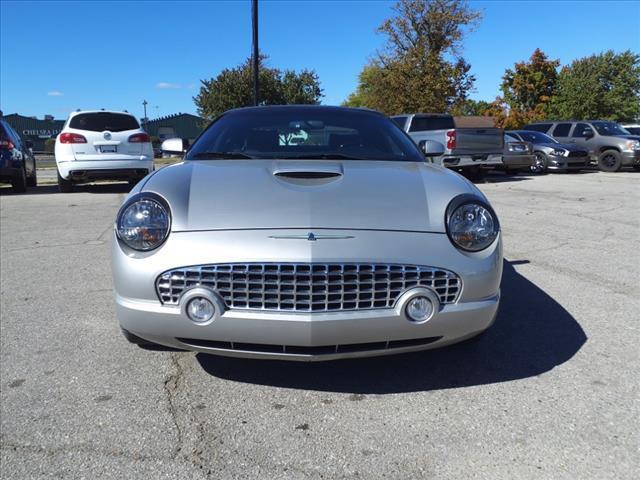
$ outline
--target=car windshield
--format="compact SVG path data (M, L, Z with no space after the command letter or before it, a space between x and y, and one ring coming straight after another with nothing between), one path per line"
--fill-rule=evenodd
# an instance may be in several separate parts
M604 136L625 135L630 134L623 128L618 124L614 122L608 122L600 121L598 122L592 122L592 124L599 134Z
M640 135L640 127L624 127L626 131L633 135Z
M553 143L560 143L553 138L545 134L539 132L527 131L520 131L519 134L524 140L530 142L534 144Z
M228 112L215 120L190 149L186 157L189 160L223 158L235 159L250 158L307 159L372 160L407 161L424 161L424 157L413 141L388 118L378 113L364 110L329 107L264 107L241 109Z

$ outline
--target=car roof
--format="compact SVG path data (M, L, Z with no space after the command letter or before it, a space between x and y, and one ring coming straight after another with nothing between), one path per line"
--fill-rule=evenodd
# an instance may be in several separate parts
M125 111L121 111L109 110L101 109L99 110L80 110L74 111L69 114L69 118L80 114L95 113L109 113L122 114L136 117L135 116L129 112Z
M312 109L322 111L332 111L355 112L368 113L380 115L384 115L382 113L376 110L368 108L339 106L320 105L298 104L293 105L273 105L253 106L241 107L228 110L221 115L225 115L234 113L258 111L268 111L266 110L274 111L303 110Z
M619 123L612 120L607 120L598 119L594 120L553 120L533 122L528 124L529 125L547 124L562 123L583 123L604 122Z

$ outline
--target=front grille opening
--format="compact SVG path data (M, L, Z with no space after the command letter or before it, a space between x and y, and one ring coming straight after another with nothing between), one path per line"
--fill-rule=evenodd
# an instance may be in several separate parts
M182 338L175 338L180 342L195 347L216 349L240 352L273 353L299 355L312 355L316 356L345 353L379 351L393 349L416 346L428 345L441 339L442 336L413 339L371 342L364 343L331 345L319 346L300 346L265 344L232 342Z
M339 177L342 175L336 172L324 172L302 171L297 172L279 172L274 175L285 178L300 179L323 179Z
M156 281L157 294L162 304L177 305L184 290L199 286L210 288L220 294L227 308L272 311L327 312L350 310L393 308L397 300L407 289L420 286L435 290L442 304L456 303L462 286L458 276L450 271L434 267L409 265L381 264L315 264L279 263L252 263L248 264L220 264L202 265L179 268L161 274Z

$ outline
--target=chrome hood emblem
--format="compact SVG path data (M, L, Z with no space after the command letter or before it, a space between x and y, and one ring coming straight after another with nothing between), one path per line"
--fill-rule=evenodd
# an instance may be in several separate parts
M110 132L104 132L104 134L103 135L105 140L109 140L113 137L112 136Z
M306 234L294 235L275 235L269 236L269 238L276 239L306 240L308 241L327 240L350 239L354 238L353 236L343 235L331 235L315 234L312 232Z

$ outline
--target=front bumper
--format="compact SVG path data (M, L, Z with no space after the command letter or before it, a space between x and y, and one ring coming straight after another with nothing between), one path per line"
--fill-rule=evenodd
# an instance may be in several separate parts
M154 166L153 158L142 156L131 160L101 160L79 161L58 162L57 167L61 177L67 180L78 182L97 180L124 180L134 178L141 178L153 170Z
M622 165L627 166L636 165L640 165L640 150L638 150L629 152L629 151L622 152Z
M521 169L528 168L532 166L535 160L535 155L525 155L505 154L503 157L503 164L504 168L509 169Z
M113 270L118 319L122 328L142 338L159 344L201 352L243 357L313 361L398 353L439 347L468 338L488 328L494 320L500 299L499 287L502 270L502 247L499 239L486 252L467 254L455 249L444 234L359 231L331 231L332 234L351 236L355 238L317 241L270 239L271 235L295 234L300 231L268 230L264 231L174 232L160 249L152 254L126 253L115 238L113 244ZM329 312L281 312L229 309L206 325L195 324L182 313L181 306L161 305L155 290L155 279L164 271L180 266L217 263L274 261L283 262L368 262L373 258L382 262L436 266L454 271L462 279L462 291L457 302L440 306L432 318L424 323L419 324L408 321L400 298L394 308Z
M590 163L588 156L580 157L569 157L548 155L547 170L556 171L570 171L586 169Z
M439 159L442 165L449 168L455 168L488 167L497 167L503 165L502 154L485 154L487 155L465 156L444 156Z

